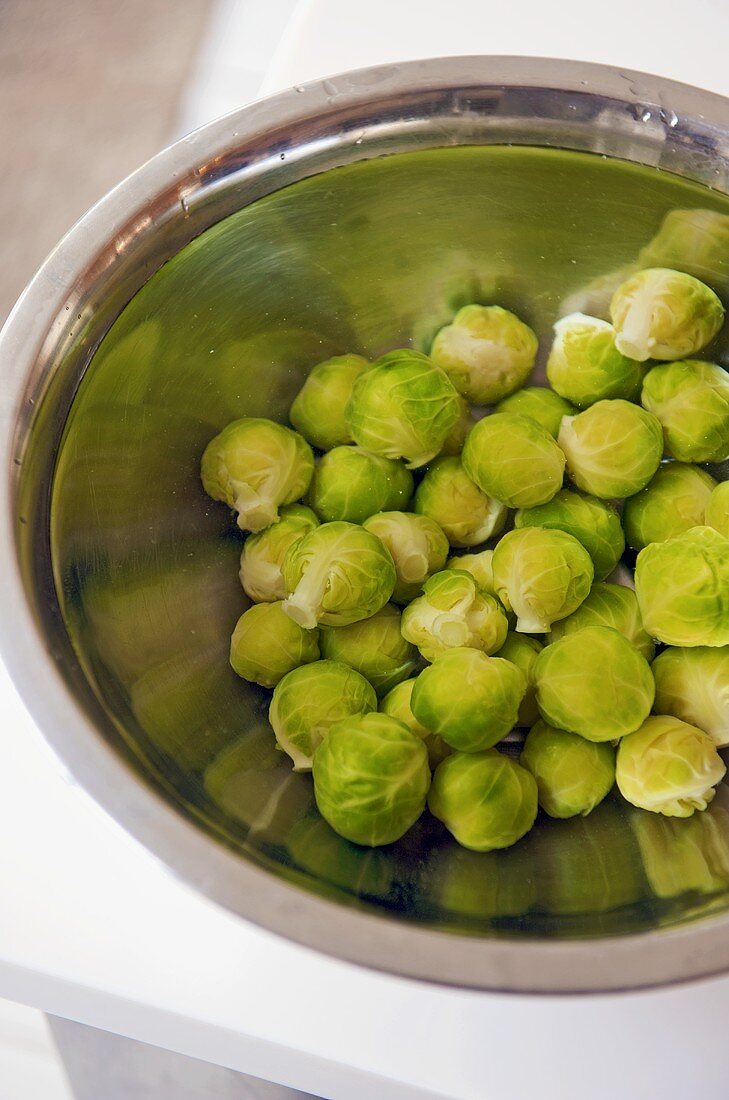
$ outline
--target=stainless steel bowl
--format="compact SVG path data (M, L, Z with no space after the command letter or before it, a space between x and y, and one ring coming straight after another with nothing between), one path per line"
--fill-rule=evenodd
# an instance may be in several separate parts
M729 253L721 244L729 219L729 101L641 74L560 61L475 56L363 70L287 92L215 122L160 154L94 207L53 252L19 302L0 338L4 475L0 513L3 654L33 714L62 759L97 800L186 880L231 910L297 941L359 963L414 977L478 988L556 992L631 988L695 978L729 968L729 820L723 791L710 811L687 822L667 822L611 801L587 820L541 826L511 853L480 856L460 850L427 818L395 847L369 853L339 840L316 815L307 778L292 775L264 731L266 695L237 680L225 663L229 631L245 604L235 573L240 545L225 510L205 499L196 476L201 448L226 421L245 414L282 416L308 367L331 354L351 350L371 355L412 340L421 347L462 302L477 299L518 306L546 339L556 313L576 305L599 311L615 278L634 263L671 263L702 274L727 296ZM725 340L712 353L725 361Z

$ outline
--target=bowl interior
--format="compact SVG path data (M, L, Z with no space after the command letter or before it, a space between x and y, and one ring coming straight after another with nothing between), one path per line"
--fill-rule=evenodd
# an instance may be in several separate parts
M726 298L729 283L729 199L667 173L596 155L527 147L487 146L436 149L389 156L327 171L262 198L207 230L159 270L124 309L101 343L80 385L66 425L53 485L51 527L54 573L64 619L80 662L113 728L139 760L146 774L186 815L238 854L303 889L404 921L481 936L560 937L615 935L685 922L729 906L729 813L724 789L708 811L683 822L634 811L612 797L587 819L542 823L512 851L480 855L460 849L427 814L400 842L383 850L367 851L338 838L316 813L309 776L293 774L287 758L276 751L266 717L269 693L238 680L226 661L230 634L247 603L236 574L242 539L226 509L205 497L199 481L199 459L206 442L228 421L248 414L286 420L287 408L310 367L331 355L353 350L369 357L408 343L427 351L432 334L465 302L495 302L515 309L537 330L544 351L556 316L575 309L604 316L612 288L630 265L681 267L705 278ZM710 355L726 362L727 340L722 335Z

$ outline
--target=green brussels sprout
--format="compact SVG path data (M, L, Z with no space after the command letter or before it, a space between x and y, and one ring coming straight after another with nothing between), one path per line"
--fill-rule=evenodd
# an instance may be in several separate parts
M477 752L490 748L505 737L517 723L519 707L526 691L526 678L523 672L508 660L487 656L478 650L463 647L453 649L437 659L418 676L411 696L411 707L416 720L428 729L438 734L453 748L461 752Z
M498 306L485 306L470 304L460 309L452 322L437 333L431 348L431 359L445 371L458 391L474 404L480 405L491 404L512 393L523 385L534 367L538 345L536 334L512 313Z
M651 544L638 553L635 571L635 590L645 628L651 636L666 644L676 646L724 646L729 644L729 541L711 528L700 526L665 542Z
M576 312L557 321L554 326L554 339L546 367L547 378L556 392L579 408L585 408L603 399L620 399L633 400L638 397L644 372L641 364L618 351L615 345L615 331L611 323Z
M305 629L283 612L282 602L276 602L253 605L239 618L232 635L230 650L230 663L236 673L244 679L272 689L286 674L300 665L319 660L319 632L315 629Z
M565 636L592 626L602 626L614 629L621 633L648 662L653 659L655 648L653 640L644 628L635 592L624 585L601 582L593 585L589 594L577 610L567 617L553 624L549 639L551 644Z
M587 741L577 734L553 727L539 720L528 733L519 761L534 777L537 783L539 804L551 818L565 818L588 815L607 795L615 782L615 752L611 745Z
M634 274L616 289L610 305L611 318L616 331L616 347L623 354L640 362L650 359L671 360L688 357L707 345L719 331L723 323L724 309L718 297L708 286L686 273L665 268L649 268Z
M410 469L424 465L440 452L459 417L461 409L457 394L447 375L422 353L401 349L381 357L356 380L346 411L347 424L355 442L372 453L391 459L403 459Z
M374 689L362 675L348 666L331 660L323 660L294 669L283 678L274 691L269 710L269 719L280 748L290 756L297 771L311 770L313 755L334 724L351 717L377 710L377 699Z
M386 853L353 845L335 832L324 819L317 814L300 821L287 837L287 847L297 865L313 877L318 884L324 882L333 885L357 898L373 898L380 901L386 899L394 887L393 863Z
M536 782L530 773L513 760L495 750L472 753L455 753L440 764L434 774L428 801L430 812L443 823L461 845L471 850L484 852L511 846L530 830L535 821L538 807Z
M282 566L285 555L290 546L319 525L319 520L313 511L306 506L293 504L281 508L279 520L257 534L250 535L245 541L240 559L240 578L243 589L254 602L271 602L285 599L287 595L282 572Z
M222 501L238 512L237 524L242 530L260 531L277 520L279 506L294 502L306 493L314 470L313 454L308 444L299 434L284 426L262 418L243 418L228 425L206 446L201 463L201 479L205 490L213 499Z
M278 845L286 844L291 833L313 810L313 791L309 777L293 772L288 757L278 750L270 726L266 723L255 726L226 747L207 768L204 775L204 787L208 796L227 817L246 827L248 838Z
M665 451L670 456L682 462L720 462L729 456L729 373L719 366L698 359L656 365L646 374L641 394L641 404L657 418L662 427Z
M419 723L412 712L411 705L411 698L416 678L402 681L390 690L380 703L379 711L402 722L424 742L428 753L429 765L433 770L452 750L442 738Z
M501 539L494 550L493 573L497 595L506 608L517 615L516 629L521 633L547 633L554 621L563 618L576 610L589 593L594 573L593 563L587 551L575 537L560 530L551 530L540 527L526 527L510 532Z
M537 527L554 530L560 530L576 538L587 551L593 562L595 578L601 581L614 570L626 548L620 518L610 504L596 498L567 490L560 490L550 502L531 508L517 510L514 521L516 528Z
M545 386L534 386L520 390L497 403L495 412L526 416L538 422L552 437L556 439L563 416L575 415L577 409L558 394Z
M403 611L401 625L403 637L417 646L425 660L432 661L453 647L470 647L490 654L501 648L506 638L508 625L505 613L495 598L480 592L475 580L468 572L456 570L444 570L430 577L424 587L424 594L410 603Z
M729 216L713 210L695 208L670 210L665 216L656 235L639 253L638 261L641 268L676 268L716 287L721 294L729 291Z
M328 452L316 464L308 496L308 502L322 521L342 521L360 523L381 510L407 506L413 491L413 477L402 463L370 453L357 446L339 446Z
M671 899L690 892L706 895L725 891L729 883L729 814L714 802L705 811L687 818L667 818L655 814L637 813L631 815L630 822L638 843L647 879L654 895L660 898Z
M655 711L659 714L673 716L699 728L709 735L718 747L729 746L729 646L713 648L698 646L691 648L667 648L653 661L652 670L656 686Z
M365 521L364 528L380 538L392 557L395 567L397 578L392 598L395 603L407 603L420 593L426 580L444 567L449 551L448 539L438 524L428 516L398 511L383 511L372 516Z
M713 489L706 506L704 521L705 525L712 528L725 537L729 539L729 480L720 483Z
M715 796L715 788L727 770L711 737L698 728L671 716L651 716L634 732L623 738L618 747L616 767L616 781L621 794L629 802L639 808L671 817L690 817L696 809L703 811Z
M660 424L656 417L638 406L623 400L606 400L598 402L576 416L563 418L558 439L559 444L566 457L568 475L577 487L596 497L607 499L628 497L645 487L658 469L663 452L663 438Z
M471 927L478 921L477 929L482 932L481 922L508 917L518 917L531 910L536 898L536 875L528 842L511 851L475 852L452 842L434 850L422 867L421 880L423 893L435 902L445 917L458 920L459 925L466 919Z
M716 482L708 473L697 467L676 462L661 465L652 479L645 488L625 502L622 517L622 523L628 543L634 550L640 550L651 543L665 541L692 528L703 524L706 507Z
M498 652L498 656L509 661L522 671L526 680L526 692L519 707L516 725L523 728L529 728L535 724L539 718L539 713L536 702L535 668L537 656L543 648L542 644L535 639L526 635L509 631L506 641Z
M284 612L303 627L311 629L317 625L342 626L367 618L384 606L392 594L396 579L395 568L390 554L379 538L359 526L343 522L331 522L314 529L289 548L284 559L282 572L288 596L283 605Z
M313 368L293 402L289 412L289 418L294 428L313 446L325 451L353 441L345 417L345 409L356 380L369 366L367 360L358 355L347 354L328 359Z
M422 741L401 722L384 714L372 713L345 719L333 725L314 756L313 773L316 802L322 816L337 833L349 840L365 846L379 846L395 842L412 826L423 811L430 782L427 751Z
M369 618L346 626L320 628L320 645L322 656L327 659L343 663L353 668L366 678L374 688L378 696L384 695L394 686L409 676L415 667L417 654L415 647L404 638L400 630L401 617L399 610L390 604L386 604L382 609Z
M458 417L439 452L439 457L454 456L460 455L467 437L475 422L471 414L470 406L466 400L459 396L458 411Z
M598 742L615 740L636 731L648 716L654 700L655 686L648 662L616 629L590 625L547 646L538 656L535 668L537 702L541 715L550 725L576 733L589 741Z
M494 583L492 562L494 550L488 549L476 553L450 556L446 562L446 569L453 570L465 571L471 574L475 580L479 590L482 594L497 595Z
M502 413L495 413L478 421L470 433L463 450L462 461L466 473L483 492L510 507L523 508L545 503L553 498L562 485L566 458L550 433L537 422L528 417Z
M466 473L458 458L440 458L429 467L415 494L413 506L416 513L429 516L441 527L451 544L456 547L470 547L480 544L503 529L507 516L507 508L478 488Z

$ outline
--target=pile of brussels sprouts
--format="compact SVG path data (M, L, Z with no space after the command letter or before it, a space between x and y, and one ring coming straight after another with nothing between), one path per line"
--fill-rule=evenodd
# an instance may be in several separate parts
M316 365L290 407L290 427L259 418L237 419L211 441L202 458L202 482L209 495L233 508L245 537L240 564L240 582L254 604L238 619L229 656L236 674L273 691L268 716L278 745L299 772L311 770L318 810L338 834L361 845L384 845L401 838L427 807L466 848L482 851L511 846L531 828L539 808L556 819L588 814L615 786L634 807L681 818L706 808L726 770L717 748L729 745L729 486L716 467L729 458L729 376L721 366L692 357L717 336L725 310L711 288L686 273L655 267L630 276L612 296L611 322L577 313L557 320L546 369L550 387L526 387L538 350L536 334L515 315L496 305L467 305L436 334L429 353L393 350L373 363L347 354ZM635 561L633 584L624 562Z

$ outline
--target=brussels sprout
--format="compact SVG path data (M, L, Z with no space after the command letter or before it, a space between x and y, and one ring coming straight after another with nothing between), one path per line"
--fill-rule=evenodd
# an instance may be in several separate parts
M286 553L290 546L319 525L319 520L311 509L302 505L289 505L281 508L279 520L257 534L251 535L246 539L240 559L240 580L245 591L251 599L257 602L270 602L286 599L286 591L282 571L282 564Z
M452 921L454 917L461 923L466 919L471 927L478 921L477 930L483 932L482 922L507 917L519 917L533 907L536 897L536 875L528 842L513 850L485 852L470 851L455 843L439 847L432 852L422 868L421 883L424 894L435 901L442 913Z
M575 417L564 417L557 440L566 457L568 474L577 487L597 497L607 499L629 497L646 486L657 470L663 453L663 439L660 422L653 415L638 406L622 400L607 400L598 402Z
M673 209L665 216L656 235L640 252L638 259L641 268L669 267L680 270L716 287L720 293L729 291L729 216L710 209Z
M463 466L467 474L483 492L510 507L523 508L545 503L553 498L562 485L566 458L549 432L532 418L504 413L495 413L477 422L466 441L462 456Z
M345 419L345 409L355 381L369 366L367 360L358 355L348 354L334 357L319 364L312 369L290 408L289 418L293 426L311 445L325 451L353 441Z
M257 418L243 418L228 425L206 446L201 463L201 477L204 489L213 499L222 501L239 512L237 522L240 529L258 532L277 520L279 505L292 503L306 493L313 474L314 460L310 447L300 435L288 428L269 420Z
M475 580L480 593L496 596L496 591L494 583L492 563L493 557L493 550L488 549L477 553L451 556L446 562L446 569L453 570L465 571L471 574Z
M549 724L578 734L589 741L598 742L615 740L638 729L649 714L654 700L655 687L648 662L616 629L590 625L547 646L538 656L535 668L537 702L541 715Z
M461 452L466 439L475 422L471 414L470 406L464 398L459 397L458 410L459 408L458 418L455 422L439 452L439 456L458 456Z
M647 878L653 893L660 898L671 899L691 891L706 895L726 890L729 885L729 814L714 802L703 812L687 818L665 818L659 815L640 813L631 815L630 822L639 846Z
M478 488L466 473L458 458L443 458L433 463L428 469L415 494L413 505L416 512L430 517L440 526L453 546L468 547L480 544L503 529L507 516L507 508Z
M665 450L668 455L682 462L720 462L729 456L729 373L715 364L698 360L686 360L682 362L665 363L652 368L645 377L641 395L641 404L656 417L662 426Z
M445 327L436 335L431 350L431 359L447 373L457 390L471 402L478 405L491 404L520 388L533 369L538 347L536 334L512 313L498 306L484 306L471 304L460 309L451 324Z
M565 617L576 610L589 593L595 570L589 554L576 538L560 530L550 530L539 527L528 527L507 533L495 547L493 562L494 581L498 597L507 609L517 615L516 629L521 633L547 633L553 621Z
M699 526L665 542L652 544L639 552L635 570L635 590L644 625L649 634L660 641L672 646L724 646L729 644L729 541L711 528Z
M553 727L542 721L538 721L527 736L519 762L530 771L537 783L539 804L550 817L567 818L587 815L603 800L612 788L615 778L615 752L610 744L589 742L577 734Z
M416 720L411 708L411 699L416 677L401 682L391 689L381 701L379 711L402 722L423 741L428 752L429 764L432 770L453 751L439 735L433 733Z
M398 578L391 598L398 603L407 603L420 593L427 578L444 567L448 554L449 546L447 537L437 523L428 516L398 511L385 511L372 516L362 525L381 540L392 556Z
M662 542L703 523L705 510L716 482L708 473L697 467L676 462L660 466L653 478L645 488L625 502L622 517L622 523L628 543L634 549L639 550L654 542Z
M247 610L238 620L231 639L230 654L230 663L236 673L243 678L269 688L274 687L284 675L300 665L319 660L318 630L306 630L285 614L280 601L255 605Z
M290 756L297 771L310 770L314 753L333 725L347 718L377 710L376 692L362 675L346 665L330 660L322 660L295 669L283 678L274 691L269 710L269 719L280 748Z
M510 631L504 644L498 652L498 656L509 661L522 671L526 680L526 692L519 707L517 722L518 727L527 728L532 727L539 717L539 713L536 703L535 668L536 658L543 648L542 644L534 638Z
M402 723L384 714L371 713L342 720L333 726L314 757L313 772L316 802L321 814L334 830L345 838L361 845L376 846L388 844L400 838L414 823L423 811L430 781L427 752L422 741Z
M378 696L386 694L390 689L410 675L415 667L417 654L415 647L405 640L400 631L401 613L393 605L388 604L370 618L346 626L336 627L321 627L320 634L321 653L324 658L349 665L366 678L374 688Z
M312 876L318 883L325 882L336 886L357 898L374 898L381 901L389 895L394 885L393 863L386 853L353 845L335 832L318 814L300 821L287 837L287 847L297 865Z
M616 331L616 347L623 354L642 363L647 359L670 360L684 358L697 352L712 340L723 324L724 311L720 300L710 288L691 275L666 268L649 268L634 274L618 287L613 296L610 307L611 318Z
M509 847L527 833L534 823L538 807L536 782L530 773L513 760L494 749L470 754L455 753L440 764L435 772L428 800L430 812L443 823L461 845L472 850L482 852Z
M313 791L309 777L295 773L288 758L276 748L276 743L269 725L265 723L255 726L226 747L207 768L204 777L204 787L211 800L230 818L246 827L248 838L280 845L286 844L291 833L313 809Z
M411 707L417 721L442 737L452 747L462 752L477 752L490 748L506 736L517 723L519 707L526 691L526 678L523 672L508 660L488 656L477 650L463 647L451 650L439 658L418 676L411 696Z
M698 646L691 648L667 648L653 661L652 670L656 686L655 710L658 714L671 715L699 728L712 737L718 747L729 746L729 646L713 648Z
M380 510L406 506L413 492L413 477L402 463L369 453L358 446L340 446L330 451L317 462L307 500L322 521L345 521L359 524Z
M553 438L557 437L562 417L576 414L577 409L551 389L544 386L535 386L520 390L499 402L494 411L514 415L527 416L541 425Z
M290 547L284 559L282 572L289 595L282 608L294 621L307 628L312 628L320 623L329 626L342 626L367 618L384 606L392 594L396 579L395 568L391 556L379 538L358 526L343 522L331 522L316 528Z
M617 751L616 780L621 794L630 803L642 809L672 817L689 817L696 809L704 810L715 795L715 788L727 771L712 739L700 729L671 716L651 716L634 732L622 739Z
M712 528L725 537L729 539L729 480L720 483L713 489L706 507L704 521L705 525Z
M468 572L456 570L443 570L429 579L424 586L424 594L403 610L401 626L403 637L417 646L425 660L432 661L454 647L468 647L488 653L496 652L506 640L508 625L505 613L495 598L480 592L475 580Z
M550 502L531 508L517 510L514 521L516 528L537 527L554 530L560 530L576 538L587 551L593 561L595 578L600 581L610 574L618 563L625 548L625 542L619 516L610 505L599 499L567 490L560 490Z
M556 392L580 408L584 408L604 399L637 399L644 373L640 363L622 354L615 346L615 332L611 323L576 312L557 321L554 326L555 336L546 366L547 378Z
M554 643L563 637L593 626L603 626L618 630L647 661L653 660L655 648L654 642L644 628L635 592L626 586L602 582L594 584L589 594L577 610L567 617L553 624L550 635L550 642Z
M419 352L404 350L389 353L379 359L356 380L346 411L347 424L355 442L372 453L391 459L403 459L410 469L422 466L439 453L459 418L461 411L458 395L448 378L428 357Z

